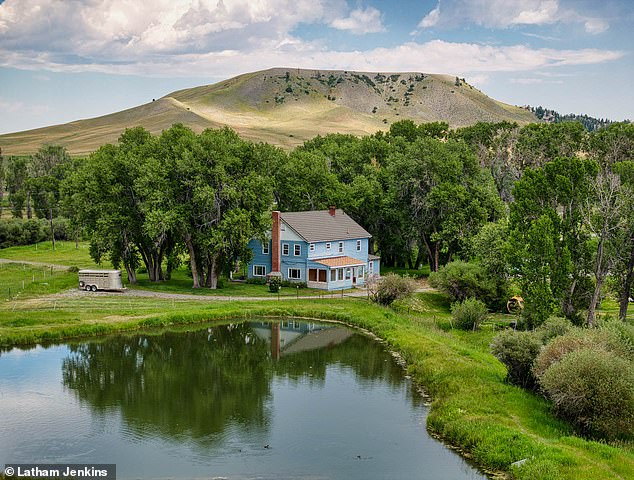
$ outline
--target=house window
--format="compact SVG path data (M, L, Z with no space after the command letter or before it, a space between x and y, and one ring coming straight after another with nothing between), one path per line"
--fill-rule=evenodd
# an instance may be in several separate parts
M288 278L296 280L301 279L301 270L296 268L289 268L288 271Z
M332 243L328 242L326 244L326 251L328 251L328 253L331 249L331 244Z
M342 269L337 269L338 275L338 279L339 281L343 281L344 279L344 270Z
M260 277L264 277L266 274L266 266L262 265L253 265L253 276Z
M294 247L294 256L300 256L301 254L301 245L299 244L295 244Z
M356 249L357 251L361 251L361 240L357 240L356 243Z
M262 245L262 254L264 255L268 255L269 253L269 246L268 242L267 242Z
M331 269L330 272L330 280L331 282L335 282L337 279L337 270L335 269Z
M351 270L350 268L346 268L346 280L349 280L351 277Z
M344 242L339 242L338 247L338 251L339 253L343 253L344 249Z
M315 244L311 243L309 247L311 253L315 251Z
M282 255L287 256L289 255L289 244L284 243L282 246Z

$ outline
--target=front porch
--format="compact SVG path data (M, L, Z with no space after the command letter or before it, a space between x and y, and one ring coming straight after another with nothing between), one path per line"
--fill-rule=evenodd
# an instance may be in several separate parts
M311 260L307 268L307 286L311 288L330 290L335 290L348 289L365 284L365 263L351 257L342 256Z

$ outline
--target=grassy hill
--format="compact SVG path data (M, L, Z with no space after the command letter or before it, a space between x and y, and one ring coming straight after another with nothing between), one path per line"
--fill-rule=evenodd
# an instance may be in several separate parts
M86 154L106 143L114 143L125 128L141 125L155 134L179 121L197 131L228 125L247 139L267 142L289 148L317 135L337 132L364 135L387 129L390 123L402 119L411 119L417 122L446 121L453 127L469 125L479 121L514 121L522 124L537 120L532 112L496 101L465 82L450 76L415 73L383 73L276 68L247 74L214 84L177 91L150 103L105 116L0 136L0 146L5 154L27 154L36 151L42 144L53 143L65 145L72 154Z

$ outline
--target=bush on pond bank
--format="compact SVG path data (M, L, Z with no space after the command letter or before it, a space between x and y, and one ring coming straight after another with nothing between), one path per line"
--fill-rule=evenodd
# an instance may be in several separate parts
M492 352L507 368L507 378L509 382L527 388L539 388L546 398L552 401L555 413L562 418L571 422L581 433L603 439L634 439L634 327L626 324L606 322L594 329L572 327L560 320L549 320L536 330L527 332L505 331L494 338L491 347Z

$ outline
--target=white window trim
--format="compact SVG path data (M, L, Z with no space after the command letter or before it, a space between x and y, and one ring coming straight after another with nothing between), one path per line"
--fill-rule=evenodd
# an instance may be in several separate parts
M268 255L270 254L270 250L269 246L268 241L267 242L262 244L262 254L264 255Z
M288 268L287 274L287 278L290 280L301 280L302 278L301 273L301 269L299 268ZM299 276L297 277L291 277L290 272L292 271L290 270L295 270L299 272Z
M343 253L344 251L344 242L340 241L338 244L338 251L339 253Z
M301 256L301 244L294 244L294 256ZM299 254L298 252L299 250Z
M253 265L252 272L254 277L265 277L266 275L266 266L264 265ZM260 275L261 274L256 274L256 267L260 267L262 268L264 273Z
M282 255L285 256L289 256L290 252L290 245L287 243L283 243L282 246Z
M356 243L356 249L357 251L361 251L361 249L362 245L361 240L357 240Z

